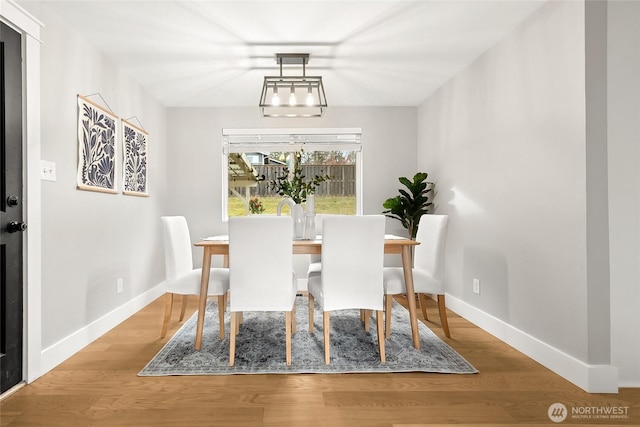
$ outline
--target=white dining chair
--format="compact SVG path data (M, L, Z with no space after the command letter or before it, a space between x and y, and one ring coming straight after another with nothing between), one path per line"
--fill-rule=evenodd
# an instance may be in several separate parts
M321 270L321 255L311 254L313 255L309 255L309 263L307 271L307 276L308 278L315 275L319 275ZM323 229L323 222L325 218L330 217L337 216L334 214L316 214L315 221L315 231L317 236L321 236Z
M165 298L165 310L161 334L161 338L165 337L173 306L174 295L182 295L182 305L179 320L182 321L185 313L188 295L200 295L202 269L193 267L192 246L187 222L184 216L163 216L161 220L163 231L163 237L167 292ZM229 288L229 272L227 268L211 268L208 291L208 296L218 296L218 307L220 331L220 339L224 339L224 316L226 300L226 294Z
M229 307L231 314L231 322L229 364L234 365L235 355L236 335L239 331L243 311L285 312L285 326L286 364L291 365L291 336L295 331L295 301L297 289L297 282L293 269L293 256L292 252L293 234L292 218L288 216L229 217L229 270L230 296Z
M320 274L310 276L308 284L309 306L309 332L313 334L314 312L314 305L316 301L323 311L324 346L325 363L330 365L330 312L336 310L361 309L361 318L365 321L365 326L368 330L368 315L362 316L370 310L376 311L378 345L381 362L386 362L385 354L383 324L384 297L383 288L384 238L385 230L385 218L381 215L362 215L326 217L323 221L321 268Z
M313 254L309 256L309 266L307 269L307 278L315 275L320 274L320 268L323 264L320 262L321 256ZM316 214L315 222L316 224L316 236L322 236L322 221L328 216L334 216L336 215Z
M420 244L415 246L413 274L414 292L418 294L424 320L428 320L426 309L426 294L437 295L440 319L446 337L451 337L446 314L444 272L445 246L448 223L448 215L427 214L422 216L420 221L416 239ZM393 295L405 293L406 289L402 267L384 267L385 307L386 315L385 329L386 337L390 338L391 328L391 310Z

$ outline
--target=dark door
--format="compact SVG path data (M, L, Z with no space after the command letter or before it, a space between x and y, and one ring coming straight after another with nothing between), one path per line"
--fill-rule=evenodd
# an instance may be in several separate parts
M26 226L23 222L23 199L22 150L22 77L21 54L21 35L4 24L0 22L0 279L1 283L0 294L0 393L6 391L22 381L23 339L23 232Z

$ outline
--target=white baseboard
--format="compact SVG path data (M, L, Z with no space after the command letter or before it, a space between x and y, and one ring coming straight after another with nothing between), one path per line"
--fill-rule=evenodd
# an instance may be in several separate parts
M47 348L42 350L40 364L41 368L40 375L43 375L86 346L128 318L165 293L166 285L162 282L149 290L86 326Z
M448 308L544 366L586 391L592 393L618 393L618 368L610 365L589 365L489 314L449 294L445 294Z
M634 381L620 381L619 384L619 388L640 388L640 382Z

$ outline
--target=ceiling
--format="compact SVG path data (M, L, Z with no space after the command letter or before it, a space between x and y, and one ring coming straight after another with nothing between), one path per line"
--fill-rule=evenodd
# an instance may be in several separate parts
M306 75L322 75L329 106L416 106L476 58L499 41L542 5L545 1L457 1L378 1L374 0L344 1L308 0L284 1L130 1L101 0L67 1L48 0L42 2L87 39L167 107L206 107L257 106L264 75L279 75L275 53L310 53ZM285 67L284 74L301 75L301 67Z

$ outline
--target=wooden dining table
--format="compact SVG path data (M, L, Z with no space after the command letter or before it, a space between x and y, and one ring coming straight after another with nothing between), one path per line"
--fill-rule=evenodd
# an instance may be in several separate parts
M203 239L194 245L203 248L203 255L201 285L199 299L195 345L196 350L201 350L203 329L208 292L208 287L212 256L221 255L225 257L224 265L228 266L229 245L228 236L219 236L211 238ZM420 349L420 343L417 320L416 305L412 271L412 247L420 243L406 238L390 235L385 235L384 254L400 254L402 261L408 301L413 342L415 348ZM322 248L322 241L319 235L315 240L293 240L292 245L292 254L321 254Z

